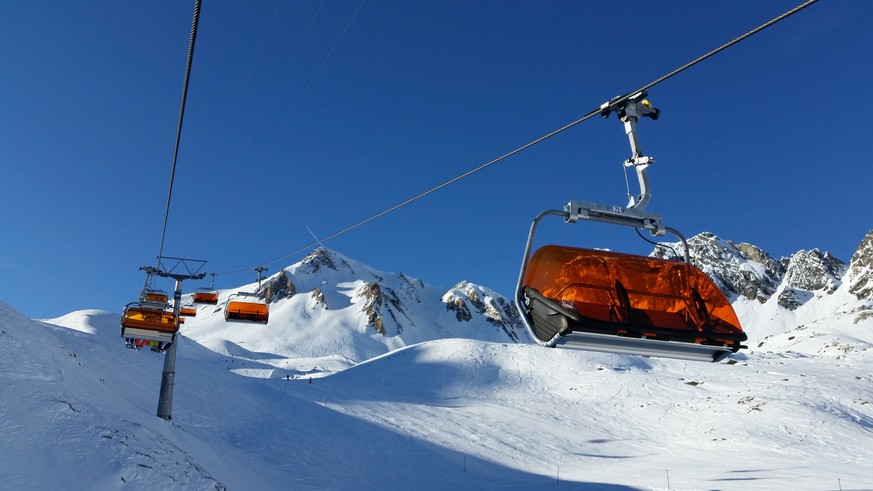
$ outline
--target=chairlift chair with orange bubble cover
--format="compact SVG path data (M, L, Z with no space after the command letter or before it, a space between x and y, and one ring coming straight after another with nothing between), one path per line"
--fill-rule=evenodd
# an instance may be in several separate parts
M666 260L607 251L548 245L537 250L530 258L525 268L520 297L531 333L540 344L613 352L698 360L717 361L740 349L747 338L728 300L707 275L688 262Z
M193 297L193 303L218 304L218 293L216 289L210 288L199 288L194 292Z
M142 290L139 302L132 302L125 306L121 320L122 337L126 339L140 339L149 341L170 342L178 329L177 318L169 304L167 292L147 287Z
M540 345L597 351L704 361L718 361L742 348L747 338L730 303L710 277L690 263L687 241L677 230L665 227L660 214L643 211L651 196L645 171L655 160L642 155L636 133L636 123L639 117L657 118L659 111L652 108L643 92L621 99L615 105L603 104L605 116L614 111L624 123L632 148L632 157L625 161L625 167L635 167L642 193L631 197L627 207L608 205L578 200L568 202L562 210L547 210L537 215L530 228L515 295L516 306L531 337ZM679 238L684 248L683 259L675 261L615 252L547 244L531 254L537 225L545 216L561 216L567 224L585 220L633 227L659 237L669 232Z
M156 307L145 302L132 302L125 307L121 320L122 336L126 339L141 339L149 341L171 342L174 334L178 331L179 324L173 311Z
M196 290L193 295L193 303L205 303L214 305L218 303L218 291L214 288L215 278L218 273L211 273L212 279L210 287L201 287Z
M254 293L239 292L229 296L225 308L225 320L243 320L263 323L267 325L269 316L269 310L268 306L264 300L260 298L258 294Z

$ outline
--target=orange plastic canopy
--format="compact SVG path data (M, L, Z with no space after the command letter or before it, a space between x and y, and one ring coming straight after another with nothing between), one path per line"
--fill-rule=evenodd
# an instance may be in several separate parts
M193 301L199 303L203 303L216 304L218 301L218 296L217 292L198 291L193 294Z
M268 306L260 302L249 302L237 300L229 300L226 307L226 318L231 319L240 319L264 322L268 322Z
M166 292L159 290L154 290L150 289L144 291L142 295L142 300L147 302L158 303L168 303L168 296Z
M176 317L173 312L155 309L145 308L133 305L127 307L124 312L122 317L121 324L123 328L136 328L171 333L177 332L177 328Z
M709 277L699 269L687 263L606 251L551 245L538 249L530 259L525 272L524 285L535 289L545 297L565 307L575 308L583 316L618 325L625 324L642 324L662 329L705 332L716 340L718 333L734 335L743 333L739 321L728 300ZM698 294L703 306L695 299L693 291ZM696 342L702 342L706 336L702 335Z

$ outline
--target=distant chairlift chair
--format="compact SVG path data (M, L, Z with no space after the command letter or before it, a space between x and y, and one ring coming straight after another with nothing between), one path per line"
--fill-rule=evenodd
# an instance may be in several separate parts
M167 293L160 290L147 289L142 292L139 301L126 305L121 319L121 334L128 342L128 347L141 347L143 343L136 343L137 340L158 342L158 346L163 346L172 341L174 335L178 330L179 320L169 307Z
M239 292L229 296L225 308L225 320L243 320L257 322L268 323L269 313L269 308L265 301L256 293Z

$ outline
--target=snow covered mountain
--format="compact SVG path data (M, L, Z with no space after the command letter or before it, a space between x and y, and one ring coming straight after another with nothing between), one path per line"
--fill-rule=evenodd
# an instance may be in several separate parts
M449 338L464 338L484 341L516 343L527 339L514 305L488 288L463 281L447 290L432 286L402 273L381 272L334 251L320 248L305 257L302 261L284 269L265 280L260 287L271 307L268 325L224 321L223 308L228 296L239 291L257 291L256 282L237 289L219 291L219 305L197 305L197 316L185 320L184 335L223 355L241 356L245 353L271 353L260 363L270 365L268 376L281 377L338 371L399 348L426 341Z
M873 230L847 264L816 250L777 260L755 247L701 234L690 239L696 264L712 275L730 297L750 338L749 349L715 364L543 348L530 343L508 301L487 288L462 282L446 291L400 273L383 273L330 250L319 250L270 277L262 287L270 298L270 324L224 322L221 304L236 290L255 291L257 284L220 292L219 305L201 305L181 330L172 423L155 416L163 355L123 348L116 312L78 311L54 320L32 321L0 301L0 475L8 489L552 489L616 490L705 489L873 489Z
M781 307L792 310L799 307L814 296L814 291L832 295L840 286L848 268L844 262L827 253L814 249L810 251L801 250L789 257L778 260L754 245L724 240L710 233L701 233L690 238L688 242L693 263L714 279L723 292L735 301L739 296L764 304L775 294ZM866 247L862 244L852 261L853 278L860 275L862 270L870 268L873 259L860 253ZM670 243L667 248L656 248L652 255L657 257L674 258L677 251L681 251L681 243ZM864 242L873 240L869 233ZM856 295L861 300L870 295Z

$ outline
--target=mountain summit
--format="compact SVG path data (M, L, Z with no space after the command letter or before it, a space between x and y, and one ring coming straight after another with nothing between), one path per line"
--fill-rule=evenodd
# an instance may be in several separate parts
M275 353L276 357L258 364L265 369L277 369L275 377L317 371L333 372L403 347L426 341L449 338L464 338L485 341L515 343L526 340L526 334L514 307L508 300L488 288L464 280L449 289L435 287L402 273L381 272L331 249L318 248L302 260L263 280L260 291L270 306L270 318L267 326L237 322L226 322L222 313L222 303L237 290L220 290L218 306L198 305L198 315L186 321L183 334L220 352L230 354L254 350ZM240 287L239 291L255 291L257 283Z
M853 294L860 299L873 300L873 229L866 234L859 247L853 255L849 267L849 292Z
M829 253L814 249L810 251L801 250L786 258L777 259L754 245L726 240L708 232L701 233L687 239L693 263L713 278L716 283L733 302L742 297L763 304L767 302L775 295L780 306L793 311L816 296L832 295L846 283L848 292L854 295L857 300L873 300L873 230L865 236L849 265ZM651 255L655 257L675 258L682 245L677 241L655 249Z

